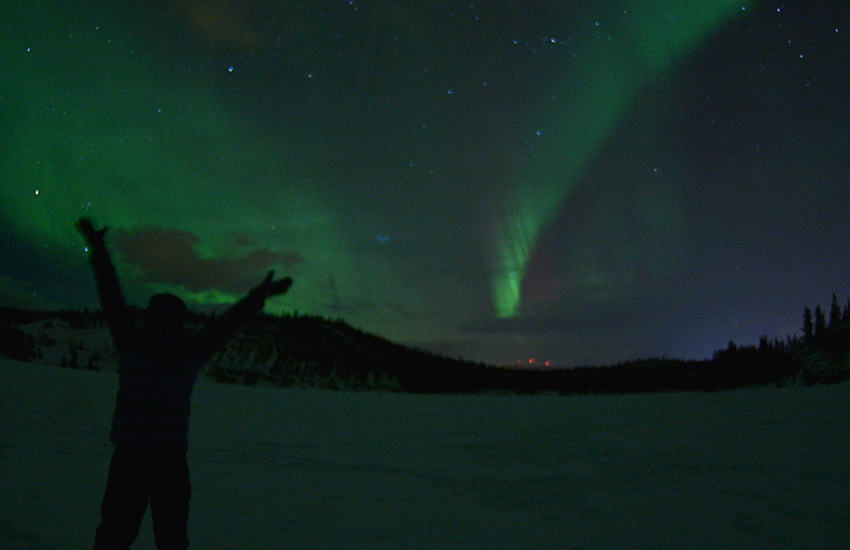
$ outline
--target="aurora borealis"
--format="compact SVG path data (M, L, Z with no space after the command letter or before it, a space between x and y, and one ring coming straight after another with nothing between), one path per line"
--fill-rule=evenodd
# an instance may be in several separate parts
M703 357L729 342L798 332L803 306L850 297L850 185L850 19L841 2L787 3L746 1L464 2L161 0L104 1L71 8L61 1L11 1L0 8L0 54L5 72L0 84L1 305L37 308L94 307L97 298L74 221L83 214L111 227L109 240L130 302L141 303L154 291L178 292L196 309L231 302L272 268L295 279L292 290L266 308L340 318L371 333L448 355L505 365L533 356L559 365L596 364L649 356Z
M609 13L604 21L593 19L593 29L574 38L576 53L563 61L564 67L553 70L554 79L565 78L557 85L558 92L552 95L552 102L538 118L554 136L559 152L544 160L534 159L529 166L520 167L519 181L510 191L506 208L508 213L498 236L500 261L494 277L494 301L499 317L511 317L516 314L522 299L522 284L530 254L534 250L540 232L569 193L589 159L607 137L634 97L705 36L748 5L739 1L717 1L708 3L666 2L623 2L622 11ZM613 36L628 36L628 41L613 40ZM558 43L554 37L549 42Z

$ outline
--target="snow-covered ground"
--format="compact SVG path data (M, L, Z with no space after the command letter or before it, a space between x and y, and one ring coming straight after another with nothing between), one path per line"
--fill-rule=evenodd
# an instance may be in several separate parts
M640 548L846 548L850 537L850 386L752 390L707 394L676 394L621 396L429 396L225 386L201 379L195 393L190 454L194 492L189 530L193 549L231 549ZM90 549L111 452L107 437L117 375L0 361L0 549ZM133 549L154 549L149 520Z

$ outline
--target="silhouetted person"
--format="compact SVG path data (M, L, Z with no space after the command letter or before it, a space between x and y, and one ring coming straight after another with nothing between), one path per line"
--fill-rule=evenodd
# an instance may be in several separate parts
M286 292L292 282L289 277L273 282L273 271L244 298L198 333L190 332L185 325L187 309L182 300L171 294L161 294L151 297L141 325L136 327L123 298L116 272L104 243L106 228L95 229L90 219L81 218L76 225L91 250L90 262L96 281L102 308L120 359L119 383L110 436L114 449L101 511L102 521L96 532L95 550L127 550L136 538L144 515L150 505L157 548L161 550L184 549L188 547L187 527L191 487L186 456L191 392L199 370L223 344L235 334L242 325L262 309L266 298Z

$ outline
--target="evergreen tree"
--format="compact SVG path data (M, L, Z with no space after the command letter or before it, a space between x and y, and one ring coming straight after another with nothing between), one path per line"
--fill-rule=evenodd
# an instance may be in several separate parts
M813 322L812 313L807 305L804 309L803 329L804 341L809 341L813 338L814 334L814 326Z
M837 328L841 323L841 310L835 293L833 293L831 305L830 309L829 324L829 328L832 329Z
M814 336L817 337L822 336L826 330L826 322L825 315L819 304L815 310L815 317Z

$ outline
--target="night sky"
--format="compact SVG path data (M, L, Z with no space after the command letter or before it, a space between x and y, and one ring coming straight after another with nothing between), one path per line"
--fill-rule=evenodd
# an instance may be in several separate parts
M319 314L424 350L499 364L551 361L555 365L602 364L648 356L703 358L729 343L800 333L803 307L850 298L850 15L845 2L680 1L450 1L149 0L85 2L9 0L0 7L0 170L0 304L31 308L96 307L96 294L82 240L72 226L82 214L110 227L109 240L128 299L142 306L153 292L175 291L197 310L231 303L273 269L296 280L288 295L269 301L267 312Z

